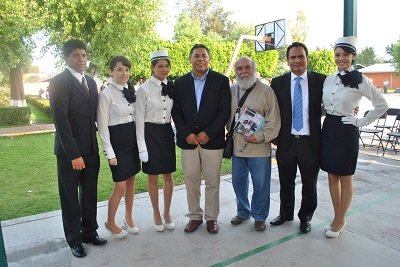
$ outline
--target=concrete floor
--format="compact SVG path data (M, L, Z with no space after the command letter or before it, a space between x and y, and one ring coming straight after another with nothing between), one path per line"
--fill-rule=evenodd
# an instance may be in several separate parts
M98 203L98 212L99 234L108 240L108 245L101 247L86 245L88 255L81 259L73 257L63 235L60 211L56 211L2 222L4 239L9 266L183 266L322 266L326 267L349 266L400 266L400 157L389 152L393 159L378 157L373 155L375 151L361 151L354 181L355 193L350 209L345 229L338 239L329 239L324 236L323 226L327 225L332 215L332 210L326 172L320 172L318 184L319 203L312 222L312 231L306 235L299 232L299 219L271 228L268 223L279 213L279 185L277 167L273 163L271 187L271 208L267 223L267 231L260 233L254 231L254 222L250 221L238 226L232 226L229 220L235 215L236 205L230 175L221 178L219 233L215 235L208 234L204 223L196 232L189 234L183 232L187 219L186 193L184 186L176 186L173 194L172 214L176 226L176 230L159 233L153 230L151 204L147 193L137 194L134 206L135 222L141 230L138 235L129 235L125 240L116 240L103 228L107 211L107 202ZM297 178L296 195L296 213L300 203L301 183ZM124 208L122 203L118 211L117 218L122 221Z
M345 229L338 239L327 239L322 228L329 223L333 213L328 186L326 172L320 172L318 184L318 206L312 221L312 231L306 235L299 232L299 219L271 228L268 223L279 213L279 182L276 164L273 163L271 183L271 207L265 232L259 233L254 231L254 222L250 221L235 227L230 224L230 220L236 213L235 195L232 188L230 175L221 178L219 233L215 235L208 234L204 223L195 233L187 234L182 231L188 220L185 216L187 211L185 187L175 186L172 207L172 215L176 226L176 230L159 233L153 230L151 204L147 193L137 194L134 209L135 222L141 230L138 235L129 235L125 240L115 240L104 228L107 211L107 202L98 203L98 233L109 241L105 247L86 246L89 255L81 259L73 257L64 238L60 211L57 211L1 222L7 258L9 266L119 266L143 266L147 267L160 266L298 266L350 267L357 266L369 267L381 266L400 267L400 155L388 150L383 159L381 152L377 157L375 148L361 148L357 169L354 179L355 190ZM390 107L399 107L400 94L385 95ZM296 195L296 213L300 204L301 182L297 178ZM371 108L370 101L361 101L359 115ZM122 203L116 216L122 222L124 208Z

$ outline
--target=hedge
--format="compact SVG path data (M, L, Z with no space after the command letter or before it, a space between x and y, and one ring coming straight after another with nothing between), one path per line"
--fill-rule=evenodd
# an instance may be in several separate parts
M29 125L30 123L30 109L27 107L0 107L0 126L12 126L25 125Z
M51 117L52 116L51 114L49 101L48 99L44 99L37 96L31 96L29 95L25 97L27 102L28 103L35 106L45 113Z

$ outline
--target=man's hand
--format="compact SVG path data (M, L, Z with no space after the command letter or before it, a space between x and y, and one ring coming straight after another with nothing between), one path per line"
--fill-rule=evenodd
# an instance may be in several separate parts
M113 159L109 159L108 161L111 166L116 166L117 164L117 159L115 158L111 158Z
M246 139L247 142L249 143L253 143L253 144L257 143L256 137L253 135L255 134L248 136Z
M196 139L199 144L203 145L207 144L210 139L209 138L207 134L203 131L201 132L197 135Z
M185 140L186 140L187 143L193 145L199 145L199 143L198 143L196 135L193 133L192 133L188 135Z
M72 168L75 170L80 170L78 171L85 169L85 165L84 161L82 157L77 157L79 158L74 159L71 161L72 165Z

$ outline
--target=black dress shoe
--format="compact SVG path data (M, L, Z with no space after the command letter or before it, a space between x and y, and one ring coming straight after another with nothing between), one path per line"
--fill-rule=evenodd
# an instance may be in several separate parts
M300 224L300 228L301 232L306 233L310 232L311 230L311 225L310 221L301 221Z
M278 215L280 216L278 216L271 221L270 220L270 224L275 226L280 225L287 221L293 221L293 217L285 217Z
M94 236L86 238L83 239L83 243L90 243L96 246L100 246L106 244L107 242L107 240L99 237L100 236Z
M81 258L86 256L87 254L86 250L85 249L82 244L79 244L71 248L72 254L76 257Z

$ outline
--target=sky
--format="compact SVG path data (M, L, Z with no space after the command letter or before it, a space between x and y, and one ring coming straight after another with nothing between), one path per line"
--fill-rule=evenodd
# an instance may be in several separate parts
M285 19L287 35L286 43L292 42L288 31L289 27L295 20L298 11L302 10L307 18L308 32L306 43L311 50L318 48L325 49L330 49L339 37L343 36L343 12L344 0L232 0L221 0L223 6L226 11L232 11L233 13L229 20L241 22L243 24L257 25L281 19ZM355 0L357 3L357 28L358 50L367 47L373 47L376 54L386 59L390 58L386 53L385 47L400 40L400 29L398 19L398 12L400 4L397 0ZM169 23L164 23L157 28L161 35L166 38L171 38L173 34L174 17L179 14L180 10L175 6L176 0L163 0L166 4L166 13L168 13L170 19Z
M294 23L298 11L302 10L307 18L308 32L307 37L305 42L309 49L313 50L317 48L324 49L331 49L338 37L343 36L343 10L344 0L232 0L221 0L224 9L233 13L229 19L244 24L256 25L282 19L285 19L287 33L286 38L287 43L291 42L290 34L288 30L290 25ZM385 46L395 43L400 39L400 29L398 19L398 12L400 4L397 0L355 0L357 3L357 27L358 51L367 47L373 47L376 55L385 59L391 58L386 53ZM181 9L176 6L177 0L163 0L165 4L165 21L159 24L156 29L160 35L166 39L172 39L176 17L180 13ZM43 67L42 71L46 72L54 69L54 59L52 55L47 54L43 59L33 61Z

